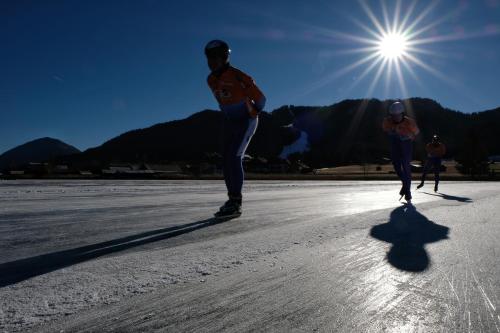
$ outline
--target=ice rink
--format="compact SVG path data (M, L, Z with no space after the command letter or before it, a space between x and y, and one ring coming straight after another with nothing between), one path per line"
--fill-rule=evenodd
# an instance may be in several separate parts
M243 214L240 218L217 224L212 223L211 216L226 199L223 181L0 181L0 332L88 332L166 332L274 331L289 332L500 332L500 184L483 182L442 182L439 193L432 192L432 182L414 193L413 207L398 203L399 182L321 181L252 181L245 184Z

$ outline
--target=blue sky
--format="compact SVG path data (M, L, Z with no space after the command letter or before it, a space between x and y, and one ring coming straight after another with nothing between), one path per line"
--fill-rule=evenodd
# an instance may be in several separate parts
M208 71L202 49L208 40L218 38L226 40L232 48L232 64L253 76L268 98L266 110L270 111L282 105L329 105L346 98L376 97L381 99L414 96L434 98L446 107L466 112L485 110L500 106L498 83L500 76L500 0L451 1L417 1L406 24L414 23L421 13L428 12L415 26L414 31L429 27L414 39L423 39L429 42L418 46L421 51L413 54L423 65L410 62L401 70L405 85L403 89L395 72L388 76L384 69L380 78L370 89L379 66L362 76L370 61L347 72L350 65L370 56L374 51L352 52L366 45L358 38L375 40L374 36L364 29L362 24L376 32L376 27L359 1L180 1L126 0L86 1L65 0L27 1L0 1L0 153L32 139L47 136L58 138L81 149L92 147L126 131L184 117L207 108L216 109L217 105L206 85ZM387 9L389 21L393 21L398 4L397 0L365 1L377 20L384 26L384 3ZM401 1L399 22L409 10L411 1Z

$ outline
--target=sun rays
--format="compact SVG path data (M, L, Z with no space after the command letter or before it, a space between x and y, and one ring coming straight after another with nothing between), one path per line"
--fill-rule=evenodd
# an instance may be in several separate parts
M371 23L371 27L354 19L352 21L370 35L374 39L364 45L360 45L360 48L373 47L363 57L369 57L376 53L375 61L379 63L379 67L367 93L367 97L372 94L380 79L385 75L385 94L389 95L390 83L396 78L398 85L398 89L403 97L409 97L407 89L406 76L419 82L418 73L413 69L417 67L441 79L446 77L427 62L421 59L421 55L429 55L433 53L423 47L423 45L438 42L437 38L420 37L426 32L443 22L450 14L438 20L432 20L426 25L422 25L439 1L433 1L418 14L416 10L417 1L415 0L403 7L402 1L397 0L391 12L384 0L380 1L382 15L381 19L377 17L367 1L359 0L358 2ZM357 79L356 84L361 80Z
M439 26L457 16L465 9L460 5L456 8L448 10L444 15L435 16L439 2L435 0L424 6L420 6L417 0L408 1L396 0L391 2L392 6L388 6L386 0L380 0L378 7L371 7L375 1L357 0L365 16L349 17L350 21L362 31L358 34L350 32L335 30L301 22L294 22L313 32L317 36L324 36L323 45L330 38L335 49L331 55L352 55L351 62L325 75L304 89L302 95L306 95L324 87L335 81L354 73L354 80L347 85L343 93L348 93L364 80L370 80L365 96L369 98L382 83L385 97L410 97L410 93L407 89L409 80L421 86L422 82L420 76L424 73L428 74L451 86L456 86L455 82L433 65L432 57L442 58L447 56L439 53L434 45L444 42L484 37L500 33L500 29L491 29L477 32L444 34L437 34ZM344 41L347 47L343 47L339 41Z
M425 72L448 84L453 86L453 81L432 65L432 57L438 55L433 44L469 37L465 35L440 35L436 33L437 27L459 13L464 8L458 7L437 18L432 14L439 1L433 1L425 7L417 6L417 0L404 3L400 0L396 0L393 7L389 8L384 0L380 0L379 16L369 5L367 1L359 0L359 4L367 18L355 17L349 19L364 33L359 35L317 27L311 27L318 33L336 39L335 47L338 47L338 39L346 40L349 49L339 49L338 54L344 53L353 55L351 62L334 71L327 74L314 84L306 89L306 93L322 88L335 80L341 80L352 72L356 72L354 81L347 85L346 93L352 91L360 82L369 80L365 99L355 112L346 134L346 139L356 132L369 101L376 89L383 85L385 98L406 98L411 97L407 87L409 81L422 85L419 75ZM412 106L408 100L403 100L409 115L413 116ZM341 151L352 148L348 139L341 147ZM472 37L483 37L482 33Z

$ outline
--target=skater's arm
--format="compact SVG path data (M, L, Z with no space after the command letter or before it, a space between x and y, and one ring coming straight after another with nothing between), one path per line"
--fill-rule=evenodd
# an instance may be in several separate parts
M410 135L411 139L415 139L415 138L419 133L420 131L416 123L413 119L409 119L409 125Z
M247 88L247 96L253 101L255 106L259 112L262 111L265 105L266 99L264 95L255 82L251 77L247 76L246 78Z
M261 112L264 108L266 101L265 96L256 84L254 80L248 75L242 72L240 72L242 83L242 87L245 93L249 100L248 102L255 108L255 112Z

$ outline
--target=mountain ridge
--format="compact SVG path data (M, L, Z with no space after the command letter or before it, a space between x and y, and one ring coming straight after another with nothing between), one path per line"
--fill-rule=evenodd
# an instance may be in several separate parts
M389 143L381 128L382 119L386 116L388 107L395 100L361 99L346 99L328 106L303 106L285 105L270 112L263 112L259 118L259 127L247 151L248 155L263 157L270 160L278 159L284 148L292 144L301 137L302 133L307 134L309 150L292 154L289 158L295 160L299 159L314 167L322 167L362 163L380 163L390 157ZM123 133L95 147L58 158L58 161L82 167L103 166L113 163L166 163L181 161L197 163L211 161L215 153L221 153L222 147L223 115L218 111L206 109L181 119L159 123L146 128L134 129ZM447 157L463 161L470 160L476 161L485 160L487 155L500 155L500 141L497 134L500 129L500 108L493 109L469 114L446 108L436 101L428 98L413 97L402 101L409 107L408 114L416 119L421 131L415 145L414 158L422 160L426 158L425 143L429 141L433 134L439 134L448 148Z
M9 150L0 155L0 170L8 168L15 168L20 167L31 162L33 163L46 162L46 161L57 157L77 154L82 153L78 149L58 139L47 137L43 137L24 143Z

